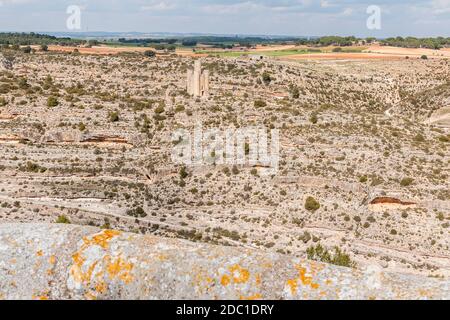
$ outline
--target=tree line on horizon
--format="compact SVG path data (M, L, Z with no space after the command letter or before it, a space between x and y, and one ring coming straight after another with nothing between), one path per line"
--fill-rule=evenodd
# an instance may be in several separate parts
M450 37L421 38L413 37L394 37L383 39L378 39L373 37L363 38L359 38L352 36L345 37L335 36L312 37L308 38L304 37L292 37L280 38L260 37L206 36L171 38L152 38L132 39L120 38L114 41L108 40L95 40L78 39L67 37L59 37L31 32L32 33L22 33L6 32L0 34L0 45L10 47L37 45L45 46L52 45L60 45L64 46L79 45L91 46L101 44L112 44L133 45L149 47L157 49L163 49L174 50L177 45L187 47L194 47L200 43L209 45L216 48L231 49L236 45L249 48L257 44L267 45L272 44L294 44L323 47L324 46L335 46L344 47L359 44L365 45L377 42L381 45L411 48L419 48L440 49L446 47L450 47Z

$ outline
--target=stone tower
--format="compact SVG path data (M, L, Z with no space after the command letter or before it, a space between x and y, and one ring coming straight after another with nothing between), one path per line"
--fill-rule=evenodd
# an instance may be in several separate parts
M201 61L197 60L194 65L194 69L189 69L187 72L187 93L195 97L209 97L209 71L207 70L202 71L201 65Z

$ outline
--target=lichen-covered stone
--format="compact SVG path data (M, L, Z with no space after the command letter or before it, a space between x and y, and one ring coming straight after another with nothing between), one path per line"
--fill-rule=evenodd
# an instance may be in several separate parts
M7 299L450 299L449 280L386 273L374 267L363 271L337 267L272 253L239 248L213 246L172 239L166 239L70 225L24 224L0 224L0 299Z

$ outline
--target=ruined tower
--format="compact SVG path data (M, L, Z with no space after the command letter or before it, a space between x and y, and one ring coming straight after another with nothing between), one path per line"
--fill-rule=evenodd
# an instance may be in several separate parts
M209 71L207 70L202 71L201 65L201 61L197 60L194 65L194 69L189 69L187 72L187 93L195 97L209 97Z

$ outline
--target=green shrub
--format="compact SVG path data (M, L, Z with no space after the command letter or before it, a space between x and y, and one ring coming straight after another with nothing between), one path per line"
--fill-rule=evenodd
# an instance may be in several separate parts
M313 113L310 117L309 121L313 124L317 124L319 120L318 115L317 113Z
M120 120L119 113L115 111L116 112L112 112L109 114L109 118L110 122L118 122Z
M339 266L347 267L351 267L351 268L355 267L355 263L351 259L349 255L343 251L338 247L334 247L334 252L331 252L325 248L320 244L316 245L318 246L313 246L307 249L307 255L309 260L319 261L322 262Z
M271 83L273 79L269 73L268 72L264 72L262 75L262 81L267 85Z
M64 215L61 215L57 218L56 223L61 224L69 224L71 223L69 219Z
M59 105L59 102L57 98L53 96L49 96L51 97L48 97L47 102L47 106L50 107L55 107Z
M315 212L316 211L320 208L320 204L317 200L312 197L308 197L305 203L305 209L311 212Z
M267 103L264 101L260 100L256 100L254 103L254 106L257 108L262 108L267 106Z
M402 187L406 187L411 185L414 181L414 179L410 178L405 178L401 180L400 184Z
M156 55L156 53L155 52L151 50L148 50L144 52L144 56L149 57L155 57Z
M180 170L180 178L183 179L187 178L189 175L185 167L182 167Z

